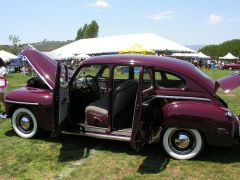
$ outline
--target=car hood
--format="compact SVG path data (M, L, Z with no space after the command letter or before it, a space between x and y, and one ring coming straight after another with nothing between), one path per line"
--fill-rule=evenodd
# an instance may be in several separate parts
M21 56L23 56L23 59L28 61L28 62L35 71L39 76L47 85L51 90L54 89L55 85L56 78L57 62L46 55L36 50L31 48L26 48L28 49L25 49L21 52ZM69 71L69 76L71 77L73 73L72 71Z
M225 91L223 92L227 93L233 90L239 86L240 86L240 73L239 71L234 73L233 73L230 75L216 81L215 86L215 93L219 88L220 87Z

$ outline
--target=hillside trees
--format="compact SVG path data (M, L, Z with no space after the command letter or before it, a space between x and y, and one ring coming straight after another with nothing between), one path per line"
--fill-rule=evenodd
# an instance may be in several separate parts
M77 31L77 35L75 39L75 40L84 39L90 38L94 38L98 36L99 28L99 27L98 23L94 20L89 24L86 24Z
M217 58L225 55L229 52L230 52L235 56L239 57L240 55L240 39L234 39L232 40L226 41L218 45L209 45L204 47L199 50L200 51L207 55L211 56L211 57L216 59Z

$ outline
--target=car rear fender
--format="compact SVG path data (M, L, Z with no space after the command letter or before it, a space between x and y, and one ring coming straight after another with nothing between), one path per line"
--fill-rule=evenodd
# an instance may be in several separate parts
M207 143L214 145L223 145L234 144L233 140L235 139L237 132L238 134L238 129L236 125L236 117L231 113L232 117L228 117L227 114L230 111L226 108L222 107L217 104L213 102L193 101L176 101L178 102L173 102L165 105L162 110L163 110L163 127L167 128L170 127L174 127L195 129L199 130L206 138Z

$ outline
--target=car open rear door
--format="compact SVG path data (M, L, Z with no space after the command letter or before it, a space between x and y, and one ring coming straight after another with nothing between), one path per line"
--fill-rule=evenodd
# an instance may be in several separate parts
M152 82L152 72L151 68L147 69L140 68L139 87L136 95L136 99L134 115L132 130L131 140L130 144L134 149L139 150L147 143L151 140L154 130L153 128L154 122L153 120L157 118L153 117L152 116L157 113L152 112L154 111L149 103L147 103L149 98L153 97L154 93L154 88L151 86ZM151 88L145 89L144 90L143 84L144 79L146 70L151 74L151 85L150 83Z
M56 77L55 87L53 91L53 101L54 121L54 129L52 133L52 136L57 136L61 131L61 124L65 121L63 120L67 120L68 116L69 99L69 95L68 76L68 71L67 67L58 62L57 66Z

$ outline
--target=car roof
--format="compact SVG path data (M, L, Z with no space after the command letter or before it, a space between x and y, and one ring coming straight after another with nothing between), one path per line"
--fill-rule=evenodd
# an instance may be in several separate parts
M186 62L185 61L173 58L160 56L140 55L103 55L105 56L100 56L94 57L84 60L82 64L107 64L126 65L132 65L150 67L158 67L162 69L165 69L175 71L182 71L180 72L188 71L192 71L194 66L190 63Z

